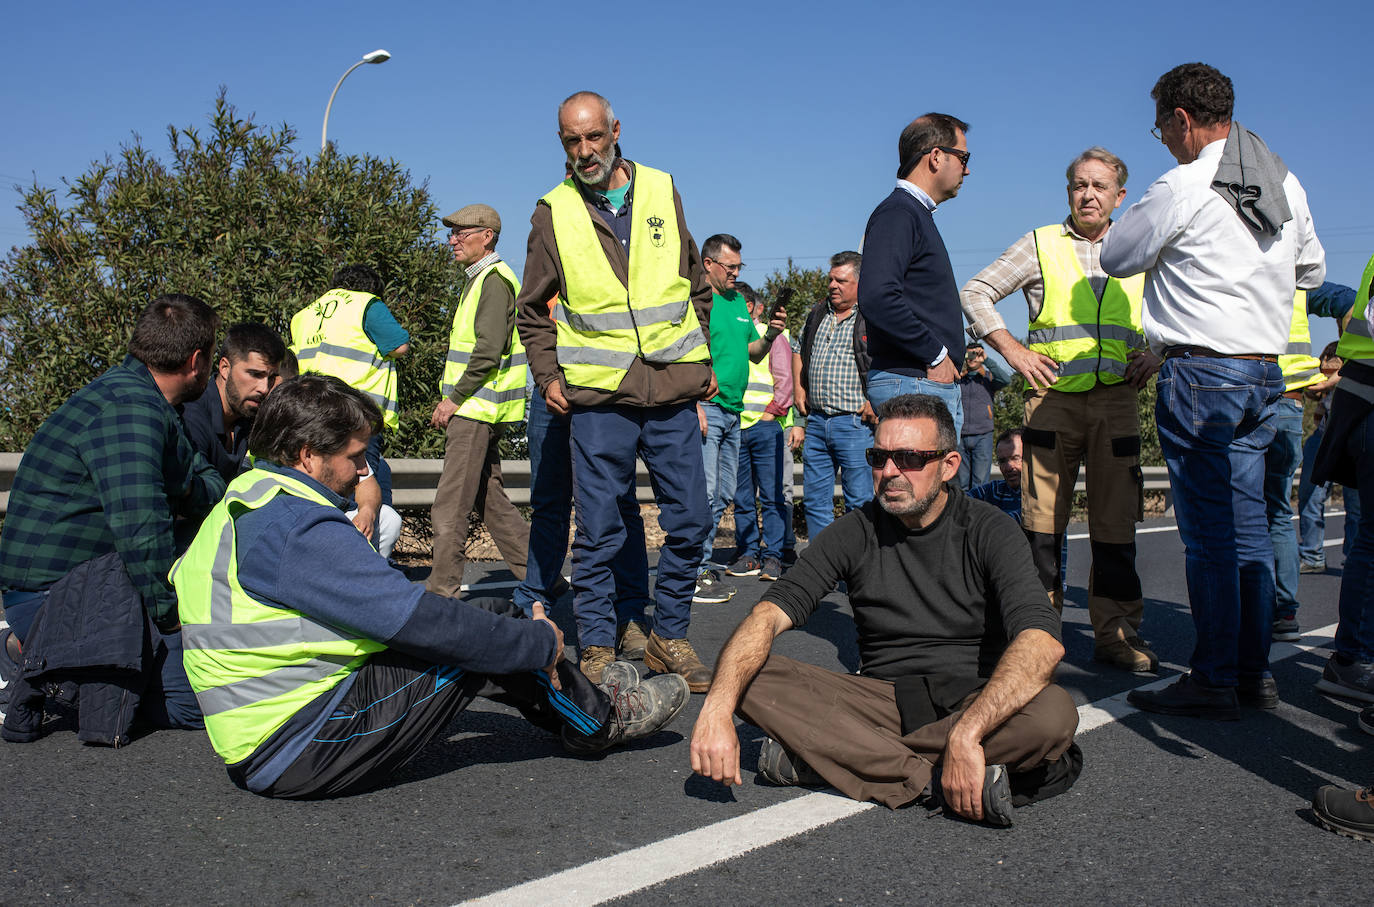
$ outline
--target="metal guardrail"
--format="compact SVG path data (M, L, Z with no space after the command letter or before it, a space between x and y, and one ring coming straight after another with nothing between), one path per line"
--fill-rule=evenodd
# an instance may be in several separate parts
M399 508L426 508L432 505L443 464L443 459L401 459L388 459L393 475L394 504ZM512 502L518 505L528 505L530 472L528 460L503 460L501 466L505 488ZM10 452L0 452L0 515L5 512L12 483L22 454ZM1162 491L1166 493L1166 508L1172 506L1166 467L1143 467L1145 491ZM652 503L654 499L647 472L641 462L637 467L636 497L642 503ZM802 463L795 463L793 470L794 497L797 501L804 498ZM1079 475L1076 491L1085 491L1085 469ZM843 495L838 482L832 492L837 498Z

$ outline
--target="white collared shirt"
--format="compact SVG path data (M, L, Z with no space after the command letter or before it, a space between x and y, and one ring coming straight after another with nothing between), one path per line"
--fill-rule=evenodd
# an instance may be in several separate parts
M934 213L937 206L931 197L921 188L915 184L903 179L898 179L896 183L897 188L904 190L918 200L929 212Z
M1218 140L1202 148L1196 161L1178 166L1161 176L1115 223L1101 246L1101 265L1108 274L1121 278L1146 271L1141 327L1154 351L1173 345L1201 345L1225 353L1282 353L1287 347L1295 289L1316 289L1325 277L1325 253L1316 235L1304 189L1290 171L1282 182L1293 217L1275 237L1261 237L1248 228L1234 209L1211 186L1226 140Z

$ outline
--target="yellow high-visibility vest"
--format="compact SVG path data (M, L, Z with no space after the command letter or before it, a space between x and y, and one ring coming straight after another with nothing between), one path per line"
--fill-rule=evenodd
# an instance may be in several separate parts
M363 323L367 307L376 297L366 293L333 288L314 302L298 311L291 319L291 349L296 354L302 372L312 371L337 377L373 400L382 412L385 427L395 430L399 423L397 381L394 362L383 355L365 333Z
M1371 257L1363 273L1352 315L1343 332L1338 343L1337 354L1346 361L1355 361L1374 368L1374 344L1368 319L1368 306L1371 294L1371 285L1374 281L1374 257Z
M637 357L653 363L707 362L710 353L691 301L691 282L680 274L682 226L678 223L671 176L643 165L635 165L632 223L629 248L629 287L620 281L603 252L586 205L570 177L540 199L551 208L554 235L567 286L567 295L555 303L551 314L556 324L558 360L567 384L614 392Z
M1309 321L1307 313L1307 291L1299 289L1295 293L1292 319L1290 325L1290 334L1285 353L1278 357L1278 363L1282 371L1285 383L1285 392L1296 391L1321 381L1323 377L1320 372L1320 361L1312 355Z
M526 354L513 324L512 331L497 367L488 374L482 385L459 405L456 415L488 423L521 421L525 415ZM475 324L477 307L485 281L493 274L510 286L514 295L518 296L521 284L505 261L498 261L484 269L469 282L454 313L449 349L441 385L441 395L447 398L465 374L476 339Z
M741 430L746 429L760 421L773 397L775 388L769 365L771 351L759 362L750 361L747 382L743 397L743 408L740 414ZM780 336L788 343L790 356L790 337L785 330ZM785 417L780 417L779 421L781 426Z

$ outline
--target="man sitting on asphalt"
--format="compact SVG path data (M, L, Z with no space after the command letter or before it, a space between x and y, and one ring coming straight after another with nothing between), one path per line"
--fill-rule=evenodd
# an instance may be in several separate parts
M235 479L172 574L179 601L187 674L206 717L206 730L236 785L264 796L305 799L344 795L372 787L400 768L479 695L513 704L532 722L561 736L567 750L582 755L655 732L675 717L690 696L686 680L675 673L640 681L633 666L620 661L607 668L599 687L563 660L562 634L535 603L531 621L513 604L493 598L468 602L428 593L377 558L340 508L366 468L367 442L381 427L381 412L367 396L334 377L307 375L279 385L262 405L248 443L257 467Z
M1023 532L993 506L968 499L956 486L959 458L952 416L938 397L902 394L881 406L874 447L868 453L878 499L844 516L821 533L736 630L720 655L714 682L693 732L692 770L726 784L740 784L739 741L731 716L736 713L768 734L760 755L759 773L775 784L830 784L849 797L895 808L914 802L943 802L963 817L1009 826L1010 808L1068 790L1081 768L1081 753L1072 742L1078 715L1069 694L1049 681L1063 654L1058 616L1042 592ZM769 653L776 636L804 622L839 580L846 582L859 636L861 675L839 674Z

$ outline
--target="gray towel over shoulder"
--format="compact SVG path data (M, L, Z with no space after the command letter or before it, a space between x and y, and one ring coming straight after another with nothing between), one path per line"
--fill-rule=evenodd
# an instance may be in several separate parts
M1282 159L1269 150L1261 138L1238 123L1233 121L1212 185L1213 189L1225 199L1252 230L1262 235L1275 236L1292 215L1283 186L1288 171Z

